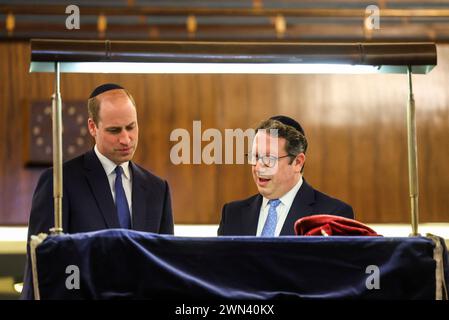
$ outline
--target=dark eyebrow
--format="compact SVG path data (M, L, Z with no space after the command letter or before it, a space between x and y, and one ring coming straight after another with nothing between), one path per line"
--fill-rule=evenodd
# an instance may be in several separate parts
M122 128L123 127L118 127L110 126L112 127L107 127L106 130L111 131L121 130Z
M123 128L119 126L110 126L112 127L107 127L106 130L120 130ZM125 128L127 128L136 124L136 122L134 121L132 122L127 125L125 125Z

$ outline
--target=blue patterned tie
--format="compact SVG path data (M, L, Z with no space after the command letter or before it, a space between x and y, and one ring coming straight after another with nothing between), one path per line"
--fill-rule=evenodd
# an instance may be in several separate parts
M275 233L277 222L277 212L276 210L277 206L282 202L278 199L273 199L268 202L270 206L269 209L268 215L263 228L261 236L268 237L272 237L276 234Z
M116 176L115 183L115 196L117 212L119 221L121 228L131 229L131 222L130 213L125 193L122 182L122 176L123 170L121 166L117 166L115 169Z

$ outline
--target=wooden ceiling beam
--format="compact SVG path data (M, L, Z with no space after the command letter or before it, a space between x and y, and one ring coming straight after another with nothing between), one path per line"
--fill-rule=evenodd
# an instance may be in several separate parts
M99 7L88 6L79 8L82 15L97 15L101 14L113 16L187 16L189 15L202 16L271 16L281 15L289 17L366 17L365 9L336 8L326 9L314 8L310 9L296 8L172 8L150 7ZM11 13L15 14L40 15L64 15L66 6L56 5L0 5L0 13L6 14ZM428 8L392 9L381 9L381 17L449 17L449 9Z

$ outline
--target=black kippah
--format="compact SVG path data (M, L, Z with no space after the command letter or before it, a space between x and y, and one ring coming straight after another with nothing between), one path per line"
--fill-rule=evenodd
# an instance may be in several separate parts
M277 115L279 116L274 116L269 119L274 120L276 120L284 124L284 125L288 125L294 128L300 132L301 134L305 136L305 133L303 129L299 123L293 119L289 117L281 115Z
M105 83L107 84L103 84L94 89L89 98L89 99L94 97L100 94L111 90L118 89L125 89L119 85L112 83Z

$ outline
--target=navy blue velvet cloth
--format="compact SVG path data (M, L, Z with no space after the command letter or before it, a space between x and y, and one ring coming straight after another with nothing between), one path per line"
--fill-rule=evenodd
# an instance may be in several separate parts
M435 262L433 258L434 243L428 238L344 237L280 237L276 238L242 237L187 238L125 230L112 229L103 231L49 237L38 247L37 254L40 293L42 299L212 299L270 299L325 298L400 299L435 299ZM71 264L79 268L80 289L67 289L66 282L71 282L74 273L67 269ZM373 284L372 273L368 267L373 265L379 267L378 288L368 289L367 282Z

